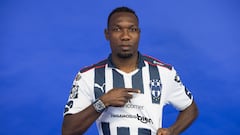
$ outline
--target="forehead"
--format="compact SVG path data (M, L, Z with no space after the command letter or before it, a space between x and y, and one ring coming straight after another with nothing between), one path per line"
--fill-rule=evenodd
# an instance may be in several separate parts
M114 13L111 17L109 23L110 26L117 25L121 25L125 24L126 26L126 24L130 25L134 25L138 26L138 21L135 15L131 13L127 12L117 12L119 13Z

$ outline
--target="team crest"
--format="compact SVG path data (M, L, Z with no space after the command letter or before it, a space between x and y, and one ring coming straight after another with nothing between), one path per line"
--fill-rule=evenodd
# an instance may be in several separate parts
M154 79L150 81L150 86L152 99L152 103L159 104L160 103L160 99L161 95L162 85L160 79Z

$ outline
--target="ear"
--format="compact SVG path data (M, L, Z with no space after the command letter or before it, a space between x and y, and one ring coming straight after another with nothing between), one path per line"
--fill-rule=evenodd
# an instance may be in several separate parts
M104 30L104 32L106 40L109 40L109 32L107 28Z

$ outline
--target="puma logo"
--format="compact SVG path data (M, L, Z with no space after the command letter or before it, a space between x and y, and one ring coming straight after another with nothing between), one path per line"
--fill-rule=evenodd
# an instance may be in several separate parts
M102 86L96 83L95 82L94 87L98 88L103 92L101 93L105 93L105 82Z

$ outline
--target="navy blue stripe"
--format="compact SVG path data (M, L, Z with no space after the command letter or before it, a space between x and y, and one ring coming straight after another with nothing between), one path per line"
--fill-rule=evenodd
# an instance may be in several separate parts
M150 80L157 80L155 79L160 80L160 78L157 66L154 66L149 64L149 70L150 76Z
M103 95L105 92L105 66L104 66L100 68L96 68L95 71L95 75L94 80L95 78L94 83L94 91L95 97L96 99Z
M109 123L103 122L101 123L103 134L106 135L110 135L110 132Z
M124 88L125 87L124 82L124 80L123 75L122 75L119 73L114 69L112 70L113 72L113 88Z
M151 135L151 130L149 129L142 128L138 128L138 135Z
M161 83L160 76L157 66L151 65L149 64L150 81L151 94L152 98L152 103L156 104L160 104L161 92L162 87Z
M128 127L117 127L117 135L130 135L130 131Z
M140 93L144 93L143 82L142 73L142 69L140 69L136 74L132 76L132 88L137 89L138 89L142 92Z

